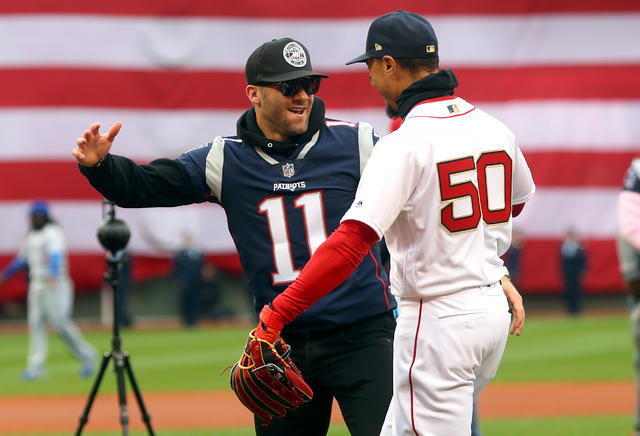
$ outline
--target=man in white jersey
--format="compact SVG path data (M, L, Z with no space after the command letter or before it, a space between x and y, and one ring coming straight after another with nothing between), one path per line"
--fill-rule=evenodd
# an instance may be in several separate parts
M295 282L263 309L254 336L273 343L281 328L346 278L379 239L385 237L391 258L391 287L399 302L399 315L394 342L394 391L382 435L470 435L473 401L496 372L504 350L509 332L519 334L525 318L521 298L507 277L508 273L500 257L510 246L513 219L536 190L531 173L511 131L504 124L452 93L458 83L451 70L438 70L438 41L429 21L418 15L401 10L379 17L370 25L365 54L348 63L367 62L371 83L385 101L389 115L398 115L405 120L399 128L379 141L363 173L352 205L333 234L318 248ZM515 318L510 331L510 305Z
M96 359L96 350L86 342L71 318L73 299L73 285L68 273L67 249L64 235L60 227L50 219L47 203L36 201L32 205L30 211L31 228L23 245L18 254L0 274L0 284L23 267L28 267L29 275L29 286L27 300L27 310L29 333L29 352L27 360L27 368L22 374L22 378L27 381L42 378L44 374L47 351L47 320L51 323L72 355L82 362L80 373L81 377L88 377L93 371Z

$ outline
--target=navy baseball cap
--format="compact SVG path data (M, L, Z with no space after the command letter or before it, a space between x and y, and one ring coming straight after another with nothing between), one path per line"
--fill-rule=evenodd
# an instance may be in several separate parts
M434 30L428 20L417 14L402 10L398 10L378 17L371 23L366 40L365 53L346 63L346 65L365 61L371 58L381 58L386 55L396 58L429 58L438 56L438 41Z
M29 214L31 217L38 215L48 216L49 214L49 209L47 203L42 200L35 200L31 205L30 207Z
M246 63L245 70L246 77L248 85L257 85L275 83L307 77L327 78L330 76L312 71L310 56L308 51L303 44L290 38L280 38L264 43L253 52L249 57Z

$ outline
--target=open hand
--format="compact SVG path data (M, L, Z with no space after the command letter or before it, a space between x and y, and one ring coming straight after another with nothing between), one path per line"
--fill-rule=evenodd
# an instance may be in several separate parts
M107 155L116 136L122 126L122 122L118 121L110 128L109 133L103 134L99 133L100 123L96 122L91 125L89 129L84 132L82 137L78 138L77 142L77 147L72 150L73 155L81 165L89 167L96 165L99 161Z

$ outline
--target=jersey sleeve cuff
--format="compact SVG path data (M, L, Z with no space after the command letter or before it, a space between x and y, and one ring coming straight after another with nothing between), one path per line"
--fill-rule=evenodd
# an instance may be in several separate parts
M366 225L372 229L376 234L378 238L378 241L382 239L384 235L384 233L380 227L380 226L371 219L363 214L349 210L343 217L340 222L342 223L349 220L352 220L360 222Z

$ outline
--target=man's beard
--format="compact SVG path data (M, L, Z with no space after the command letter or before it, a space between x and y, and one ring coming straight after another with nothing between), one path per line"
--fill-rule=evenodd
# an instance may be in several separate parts
M388 117L392 119L397 117L399 114L397 110L398 109L395 109L388 104L386 106L386 113Z

